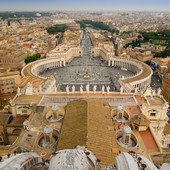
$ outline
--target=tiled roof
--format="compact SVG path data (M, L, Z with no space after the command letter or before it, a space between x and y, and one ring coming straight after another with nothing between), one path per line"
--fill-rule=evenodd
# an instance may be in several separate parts
M111 115L108 104L100 100L91 99L89 100L79 100L70 102L67 106L66 111L61 130L57 147L57 150L67 149L71 149L76 147L78 145L82 146L82 145L86 146L89 150L93 152L100 161L101 166L102 165L113 165L114 161L115 156L116 157L117 153L117 149L118 147L116 142L115 133L112 127L113 127L111 117ZM116 150L115 154L113 151L115 151Z

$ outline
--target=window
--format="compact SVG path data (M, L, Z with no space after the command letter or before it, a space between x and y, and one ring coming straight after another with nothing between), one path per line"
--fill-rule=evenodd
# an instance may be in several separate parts
M170 148L170 144L167 144L167 147Z
M22 113L27 113L27 110L22 110Z
M151 111L150 116L156 116L156 113L152 112Z
M128 144L129 142L129 136L126 136L125 139L125 144Z

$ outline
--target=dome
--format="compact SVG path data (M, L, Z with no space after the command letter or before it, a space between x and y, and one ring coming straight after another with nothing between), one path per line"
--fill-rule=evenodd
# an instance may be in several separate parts
M136 116L132 117L131 121L134 125L139 126L147 126L148 127L150 123L150 121L145 115L141 114L137 115L134 115Z
M117 110L119 111L123 110L123 106L122 105L118 105L120 106L117 106Z
M161 167L160 166L160 170L170 170L170 163L163 163Z
M52 108L53 111L55 111L59 109L58 105L53 105Z
M48 134L54 131L53 130L51 127L46 127L43 129L43 133Z
M122 132L128 134L132 133L132 131L130 127L128 126L124 126L122 131L124 131Z
M13 169L19 169L17 170L23 169L20 167L27 167L27 169L30 169L35 165L39 163L42 163L42 159L37 153L33 152L27 152L25 153L19 153L21 154L12 155L8 158L7 156L2 157L3 161L0 164L0 169L6 170Z
M30 121L26 120L23 122L23 126L28 126L29 122Z
M52 157L51 161L50 159L49 170L62 170L60 169L68 170L72 170L76 169L80 170L89 169L97 169L97 160L95 156L89 151L83 147L82 147L79 146L74 149L67 149L56 152L56 155Z
M133 157L129 154L125 152L122 152L122 153L118 155L115 159L116 170L139 170L138 166L136 162Z
M140 170L142 166L146 168L148 170L158 170L152 162L145 157L141 155L135 153L135 155L132 155L126 152L122 152L122 153L118 155L115 159L115 162L116 170ZM138 161L138 157L139 158L142 160L141 163Z

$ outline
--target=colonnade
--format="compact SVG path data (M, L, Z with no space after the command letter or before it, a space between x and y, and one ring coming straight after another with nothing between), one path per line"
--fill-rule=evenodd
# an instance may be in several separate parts
M147 89L151 82L151 77L153 72L152 71L150 67L145 64L140 62L141 61L134 60L136 61L121 58L114 57L110 57L108 62L108 66L120 67L123 70L127 71L131 71L135 73L135 75L128 77L124 77L119 81L123 89L123 91L130 92L134 92L136 93L143 90L143 91Z
M108 66L120 67L126 71L128 71L126 70L132 71L137 74L142 68L141 64L137 63L138 62L134 62L131 60L123 59L116 57L111 57L113 58L109 59L108 64Z
M39 75L44 71L48 69L51 69L59 67L65 67L66 63L64 59L48 59L47 61L36 63L32 66L31 71L31 73L37 76L41 76Z

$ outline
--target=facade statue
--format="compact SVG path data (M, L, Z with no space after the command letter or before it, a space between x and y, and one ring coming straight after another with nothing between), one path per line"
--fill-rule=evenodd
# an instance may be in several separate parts
M110 86L108 84L107 89L107 94L111 93L110 92Z
M97 85L95 85L94 84L93 89L94 95L96 93Z
M157 93L159 96L161 93L161 88L158 88Z
M86 92L89 93L89 84L87 84L86 87Z
M75 93L75 86L73 84L72 89L72 93Z
M121 85L120 89L120 93L123 93L123 87Z
M69 85L67 85L66 88L66 93L69 94Z
M105 90L105 86L103 84L102 86L102 94L104 94Z
M80 92L82 95L83 91L83 85L80 85Z

